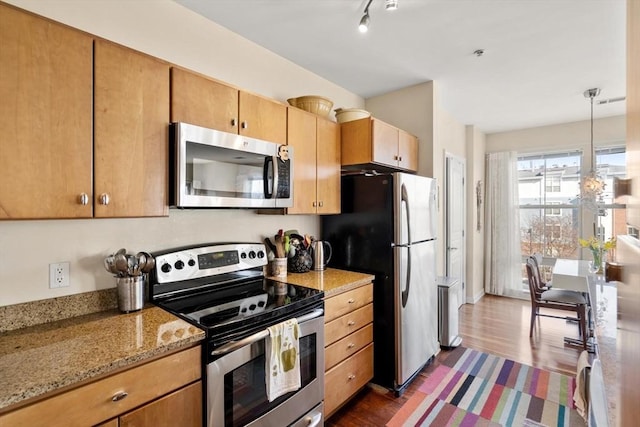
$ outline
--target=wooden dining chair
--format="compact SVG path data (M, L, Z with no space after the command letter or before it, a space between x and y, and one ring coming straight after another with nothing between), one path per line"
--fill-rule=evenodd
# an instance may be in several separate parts
M540 284L540 287L544 290L548 290L552 288L552 284L550 280L548 281L543 280L540 268L543 258L542 254L538 253L534 253L531 257L532 257L535 265L535 271Z
M587 349L587 300L581 293L574 291L557 289L549 290L542 290L542 286L538 278L535 261L532 256L527 259L526 265L531 301L531 313L530 332L529 336L532 338L535 321L538 316L557 318L567 320L573 320L578 322L580 333L582 340L584 349ZM559 310L570 311L576 313L576 317L562 316L541 313L539 308L547 308Z

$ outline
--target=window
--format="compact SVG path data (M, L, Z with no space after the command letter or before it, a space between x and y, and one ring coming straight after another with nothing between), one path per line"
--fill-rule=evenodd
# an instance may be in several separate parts
M614 199L613 194L614 178L624 178L626 175L626 153L624 147L612 147L614 148L596 149L596 158L597 172L606 184L603 196L604 202L598 213L598 221L597 234L599 238L605 240L613 236L627 233L626 228L626 211L623 204L618 200Z
M557 208L548 208L544 211L547 216L551 215L553 216L557 216L561 215L561 210L558 206ZM547 204L550 205L560 205L560 203L558 202L551 202Z
M572 151L559 153L523 156L518 158L519 199L520 208L521 246L523 255L538 253L548 257L577 258L579 253L577 240L579 236L579 208L577 198L580 189L581 151Z
M561 176L557 175L549 175L545 177L545 191L548 193L559 193L561 190Z

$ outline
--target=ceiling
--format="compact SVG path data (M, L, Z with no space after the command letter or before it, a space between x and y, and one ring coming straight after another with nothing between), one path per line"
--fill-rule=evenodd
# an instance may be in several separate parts
M597 102L626 95L625 76L626 0L400 0L397 11L385 11L384 0L373 0L369 9L371 21L369 31L363 35L357 28L368 0L174 0L236 33L356 94L366 98L427 81L436 80L440 93L440 104L460 122L474 125L482 131L489 133L590 119L589 100L582 95L587 88L598 87L602 90L593 109L595 118L625 114L625 101L602 104ZM473 53L478 49L485 49L481 57Z

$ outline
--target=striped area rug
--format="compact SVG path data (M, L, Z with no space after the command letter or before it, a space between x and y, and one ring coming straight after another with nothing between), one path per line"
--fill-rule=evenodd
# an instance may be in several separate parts
M575 388L575 378L531 367L500 357L459 346L439 365L388 423L387 427L406 426L531 426L585 426L584 419L575 411L573 403L573 392Z

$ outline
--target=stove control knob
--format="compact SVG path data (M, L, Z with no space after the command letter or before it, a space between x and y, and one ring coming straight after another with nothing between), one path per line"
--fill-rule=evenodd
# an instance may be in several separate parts
M243 252L244 253L241 253L240 257L242 258L240 259L245 259L247 258L247 254Z
M172 268L170 264L166 263L161 266L161 271L165 273L169 273L170 272Z
M257 257L260 259L264 258L265 254L264 251L261 250L257 252Z
M174 265L177 270L180 270L184 268L184 262L180 260L177 260Z
M249 252L249 258L252 259L256 258L256 254L253 250Z
M196 264L194 259L190 259L188 262L188 265L191 267L195 266L195 264Z

